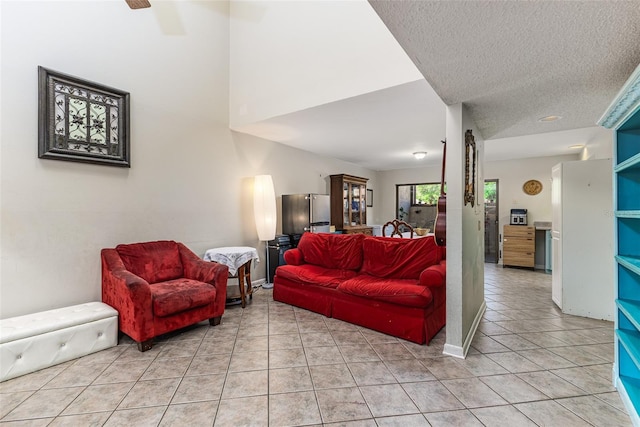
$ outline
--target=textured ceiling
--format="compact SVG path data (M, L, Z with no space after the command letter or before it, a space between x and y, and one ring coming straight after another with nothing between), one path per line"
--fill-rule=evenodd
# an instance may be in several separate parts
M448 105L463 102L469 106L471 115L486 140L593 126L628 77L640 62L640 1L404 1L368 0L374 9L442 100ZM552 123L541 123L536 120L549 115L560 115L563 119Z

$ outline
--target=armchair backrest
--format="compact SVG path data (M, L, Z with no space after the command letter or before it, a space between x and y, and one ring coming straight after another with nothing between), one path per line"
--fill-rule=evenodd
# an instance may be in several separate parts
M183 277L184 271L177 243L174 241L155 241L153 242L123 244L116 246L116 250L120 256L127 270L140 277L141 277L149 283L154 283L176 279Z

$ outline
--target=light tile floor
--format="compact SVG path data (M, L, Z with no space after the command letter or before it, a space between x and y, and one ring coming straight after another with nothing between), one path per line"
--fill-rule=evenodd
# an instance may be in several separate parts
M127 337L116 347L18 378L0 383L0 423L9 425L48 426L182 426L300 426L304 425L359 426L621 426L631 423L612 384L613 323L564 315L551 303L551 277L543 273L486 265L485 291L487 310L466 360L442 356L446 331L441 331L428 347L418 345L273 301L270 291L258 290L248 308L228 307L221 325L212 328L206 322L162 338L150 351L141 354Z

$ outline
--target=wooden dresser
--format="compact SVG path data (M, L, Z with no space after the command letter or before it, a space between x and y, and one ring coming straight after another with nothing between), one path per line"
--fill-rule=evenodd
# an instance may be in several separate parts
M514 266L534 268L535 258L535 228L531 226L515 225L505 225L503 231L503 266Z

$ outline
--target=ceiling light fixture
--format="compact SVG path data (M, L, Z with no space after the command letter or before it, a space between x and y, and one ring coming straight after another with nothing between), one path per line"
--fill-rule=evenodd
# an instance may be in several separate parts
M562 116L554 115L551 115L543 117L537 120L540 122L551 122L559 120L563 117Z
M570 149L579 149L584 147L584 145L582 144L575 144L568 147Z
M413 155L417 160L421 160L422 159L426 156L427 152L423 151L418 151L420 152L414 152Z

